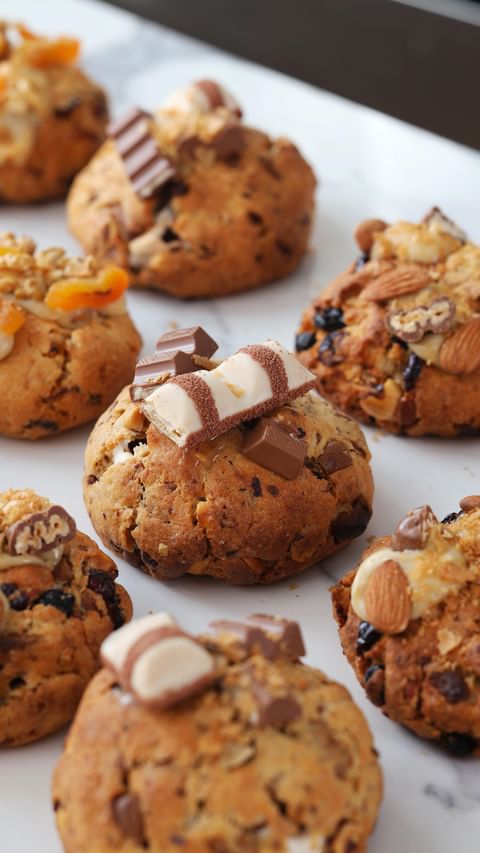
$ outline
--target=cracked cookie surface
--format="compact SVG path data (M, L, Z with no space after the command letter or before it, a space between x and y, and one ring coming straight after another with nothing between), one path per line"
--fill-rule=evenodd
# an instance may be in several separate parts
M0 434L20 438L34 439L59 432L98 417L133 374L140 345L140 338L127 312L122 294L125 282L115 289L116 273L103 273L92 258L69 258L60 248L35 252L35 243L25 238L18 239L9 233L0 237L0 384L3 393L0 415Z
M480 428L480 248L467 240L466 236L437 209L433 209L418 226L404 221L390 226L379 220L369 220L358 225L356 238L363 255L324 290L304 315L296 338L298 358L317 375L320 392L352 416L391 432L415 436L430 434L446 436L479 434Z
M105 668L96 676L86 692L54 776L53 795L57 823L66 852L71 853L105 853L115 850L136 851L147 849L154 853L173 853L179 849L194 853L281 853L347 853L365 853L382 794L381 774L367 723L345 689L311 667L287 659L267 660L259 653L242 660L228 659L228 650L217 641L212 651L225 657L222 677L201 694L162 712L148 709L122 691L114 674ZM255 700L252 685L258 679L267 691L285 689L298 708L298 717L280 725L259 723L254 714ZM212 649L207 637L200 641Z
M345 653L368 697L390 718L404 725L420 736L440 742L455 755L480 754L480 634L478 617L480 605L480 497L474 496L460 502L462 510L438 522L428 506L412 511L401 523L393 536L380 539L366 551L357 569L347 574L332 591L334 614L339 626L340 639Z
M140 198L128 177L114 141L108 140L76 179L68 198L68 215L71 229L86 251L123 266L129 271L133 285L161 290L182 298L215 297L250 289L286 276L297 267L307 249L313 215L315 178L311 169L294 145L285 138L273 140L260 131L245 126L221 105L199 115L195 110L160 109L149 123L150 132L163 155L168 158L175 174L154 197ZM211 144L225 126L242 134L238 152L217 152Z
M93 525L107 547L156 578L167 579L187 574L210 575L238 584L269 583L297 573L344 546L366 529L371 513L373 483L369 463L370 455L359 426L311 391L274 412L271 418L307 442L307 456L299 476L290 481L246 457L241 451L245 427L238 427L188 450L177 445L147 422L137 406L131 403L127 387L97 423L88 442L85 460L84 497Z
M102 89L88 78L75 64L79 46L75 40L64 38L53 40L34 36L22 26L2 22L0 28L0 200L21 203L38 201L64 196L73 177L85 164L103 141L108 117L107 99Z
M52 506L48 500L40 497L30 490L12 490L0 494L0 746L14 746L37 740L61 728L72 718L83 691L99 666L98 657L100 645L107 635L131 617L131 602L125 590L114 582L118 572L111 559L101 552L90 538L79 532L71 534L65 544L52 550L35 550L35 546L23 554L11 553L14 549L8 534L19 523L34 516L34 525Z

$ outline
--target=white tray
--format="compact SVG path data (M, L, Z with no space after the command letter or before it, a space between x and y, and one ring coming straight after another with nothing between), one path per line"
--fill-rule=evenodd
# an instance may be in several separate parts
M100 4L74 0L16 0L15 17L44 32L79 34L85 42L85 66L113 93L116 114L131 103L154 108L171 89L199 77L219 79L229 86L245 105L247 120L275 134L290 132L322 178L314 242L316 253L287 281L252 294L207 302L182 304L162 295L131 292L128 303L148 353L159 333L173 320L182 326L201 324L218 340L225 355L246 344L272 336L291 347L297 319L310 297L357 254L350 234L357 220L372 216L418 219L433 203L439 205L479 242L480 157L474 152L271 71L249 64ZM369 536L388 532L407 509L429 501L440 516L456 509L459 497L480 491L479 441L404 440L367 431L376 479L375 514L366 535L347 550L295 580L265 588L234 588L202 578L183 578L164 585L119 562L120 576L133 599L137 616L153 609L169 609L191 630L201 629L211 618L241 616L259 610L285 614L301 622L309 648L308 660L347 685L370 721L385 773L385 798L369 853L416 853L420 851L478 853L480 832L480 766L477 761L455 761L386 720L365 698L341 652L330 608L329 585L355 563ZM0 753L0 850L4 853L57 853L61 849L54 826L49 797L49 777L62 748L63 733L32 746ZM65 505L78 521L79 528L94 536L81 499L82 455L89 428L84 428L33 444L0 439L0 488L29 486ZM62 204L27 209L1 208L0 228L33 235L41 245L60 245L76 249L66 229Z

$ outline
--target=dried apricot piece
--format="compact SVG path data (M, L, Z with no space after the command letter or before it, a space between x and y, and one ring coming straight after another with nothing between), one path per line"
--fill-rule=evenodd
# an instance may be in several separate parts
M25 324L25 314L22 308L14 303L4 299L0 299L0 332L6 335L13 335Z
M49 289L45 298L45 302L49 308L56 310L69 311L85 308L99 309L119 299L128 286L129 280L126 271L118 267L111 266L104 269L99 277L94 279L89 278L81 279L65 279L55 282Z
M35 39L27 40L20 49L23 55L23 58L28 64L38 68L47 68L59 65L68 65L74 63L78 58L80 51L80 42L76 39L65 37L61 37L55 40L49 41L42 39Z

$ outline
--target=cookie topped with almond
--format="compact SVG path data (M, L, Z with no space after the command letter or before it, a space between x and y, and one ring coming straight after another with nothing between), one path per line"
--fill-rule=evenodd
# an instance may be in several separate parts
M297 357L316 374L319 390L346 412L365 422L375 424L388 431L415 436L429 434L447 436L478 433L480 429L480 247L470 242L464 232L437 208L433 208L418 225L401 221L392 225L380 220L366 220L356 228L355 237L361 253L358 259L325 289L304 314L296 340Z
M356 569L345 576L332 592L334 610L344 651L367 695L386 715L410 728L420 736L439 741L456 754L480 753L480 669L479 664L480 632L478 616L480 605L480 495L471 495L460 500L460 511L452 513L440 522L429 506L418 507L407 514L399 523L393 535L379 539L366 551Z
M0 421L0 434L24 438L36 438L58 432L94 418L102 412L133 374L140 345L140 338L127 312L124 295L128 284L128 277L124 270L112 265L102 267L91 257L71 258L60 247L37 251L32 239L0 233L0 383L3 393Z

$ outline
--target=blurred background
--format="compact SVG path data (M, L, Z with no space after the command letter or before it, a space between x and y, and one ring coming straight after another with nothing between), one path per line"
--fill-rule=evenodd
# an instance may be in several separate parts
M480 150L480 112L478 108L478 90L480 82L480 0L236 0L107 0L113 4L210 43L230 52L276 69L340 95Z

